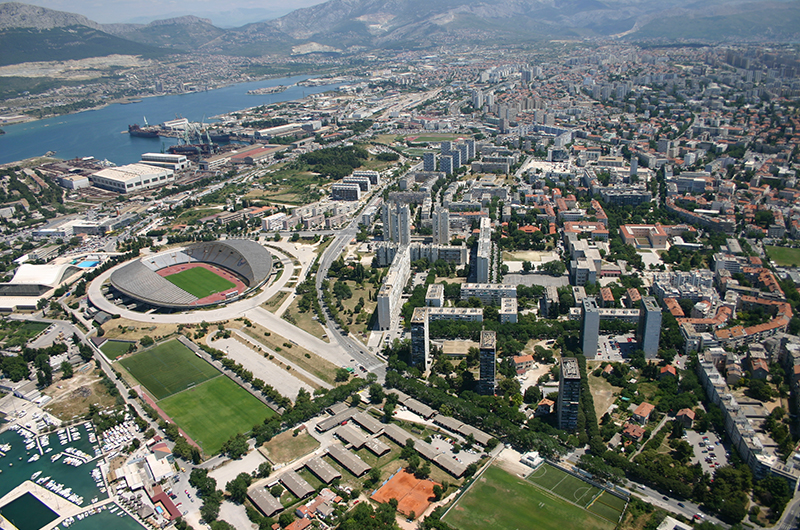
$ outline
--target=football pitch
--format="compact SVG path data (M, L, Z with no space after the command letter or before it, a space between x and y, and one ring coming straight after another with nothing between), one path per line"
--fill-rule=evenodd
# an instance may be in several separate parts
M174 274L164 277L168 281L187 292L200 299L204 298L210 295L235 287L236 285L228 280L203 267L196 267Z
M277 414L227 377L217 377L199 385L162 400L158 404L191 438L200 444L206 454L215 454L233 434L249 432L254 425Z
M601 490L583 481L548 464L543 464L529 475L528 480L538 485L543 488L551 491L569 501L581 506L585 507L599 494Z
M539 530L562 530L566 528L579 528L583 530L612 530L616 524L595 515L582 508L554 496L528 481L511 474L497 467L492 466L475 482L466 494L461 497L444 518L445 522L461 530L514 530L524 528L535 528Z
M219 371L207 362L197 356L185 346L176 340L171 340L120 361L122 366L153 395L156 400L160 400L185 389L221 375Z

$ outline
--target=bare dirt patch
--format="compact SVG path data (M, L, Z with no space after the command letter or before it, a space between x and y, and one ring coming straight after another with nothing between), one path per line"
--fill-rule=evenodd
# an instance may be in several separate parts
M294 430L289 430L282 433L264 444L260 449L274 464L283 463L288 463L308 454L317 449L320 444L303 429L295 437Z
M116 404L116 399L109 395L106 388L101 382L101 372L96 369L85 370L77 369L73 378L57 381L42 393L51 397L52 401L46 405L45 409L61 420L70 420L88 413L90 405L94 405L100 408L111 407Z

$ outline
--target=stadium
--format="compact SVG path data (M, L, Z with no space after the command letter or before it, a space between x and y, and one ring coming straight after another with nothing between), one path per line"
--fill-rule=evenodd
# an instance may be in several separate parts
M131 309L168 311L194 309L238 300L264 283L272 272L272 254L258 243L248 240L227 240L199 243L150 256L143 257L129 263L113 272L110 277L110 294Z

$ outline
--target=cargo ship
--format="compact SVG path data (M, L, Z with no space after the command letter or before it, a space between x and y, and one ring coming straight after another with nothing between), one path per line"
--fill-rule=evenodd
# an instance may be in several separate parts
M157 129L151 128L141 128L138 124L128 125L128 131L130 136L134 137L149 138L158 138L159 135Z

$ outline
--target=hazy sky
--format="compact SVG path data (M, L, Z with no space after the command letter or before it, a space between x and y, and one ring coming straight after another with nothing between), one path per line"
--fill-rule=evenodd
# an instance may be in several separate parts
M155 0L16 0L18 1L52 9L82 14L94 21L102 23L127 22L146 22L157 19L190 14L208 18L217 26L237 26L270 18L276 18L295 9L320 3L325 0Z

